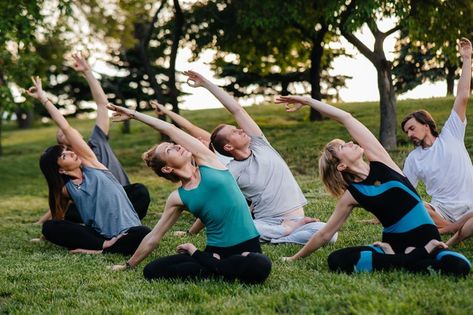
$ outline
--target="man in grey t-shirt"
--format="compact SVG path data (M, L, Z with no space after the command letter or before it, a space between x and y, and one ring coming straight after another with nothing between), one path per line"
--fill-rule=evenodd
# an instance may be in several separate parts
M227 165L247 200L251 201L255 224L260 234L261 240L273 243L292 243L305 244L313 234L320 230L326 224L312 218L305 217L303 208L307 202L300 188L286 163L278 153L269 143L256 123L240 105L226 92L209 81L199 74L188 70L188 83L194 87L202 86L211 92L226 108L234 117L241 129L228 125L219 125L211 135L211 142L215 150L222 155L234 157L232 161ZM337 240L335 235L331 242ZM196 231L191 228L191 233Z

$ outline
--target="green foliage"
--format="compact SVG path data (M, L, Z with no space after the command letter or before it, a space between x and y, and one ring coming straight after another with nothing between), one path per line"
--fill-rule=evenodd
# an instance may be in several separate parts
M226 88L233 91L240 96L253 94L266 95L277 93L287 93L288 83L301 82L319 94L320 84L310 75L311 71L322 77L324 96L329 97L329 89L333 97L337 97L337 90L344 86L345 76L339 76L333 81L329 77L330 64L335 57L344 53L344 49L336 49L329 47L329 43L338 39L331 29L336 29L327 21L334 12L332 7L326 5L326 1L281 1L277 0L265 1L247 0L243 1L208 1L203 4L197 3L189 14L189 23L195 27L190 27L188 37L195 54L208 47L217 48L217 53L212 66L220 77L231 78ZM313 52L320 47L320 51Z
M433 82L446 79L449 88L453 89L453 80L458 77L458 71L461 65L456 42L460 37L470 37L473 33L473 28L470 22L473 17L473 4L467 0L453 1L430 0L428 1L412 1L410 14L406 20L404 32L394 48L399 52L399 56L394 62L393 74L396 78L395 86L398 92L405 92L427 81ZM454 19L455 23L445 23ZM449 90L447 94L452 94L453 90Z
M189 282L173 281L146 282L142 275L143 265L158 257L173 254L178 243L192 242L203 248L205 241L204 235L180 238L167 234L158 248L137 268L124 272L113 272L106 268L125 259L118 255L91 256L70 254L65 250L46 242L30 244L29 239L39 236L40 228L32 223L47 209L47 188L38 166L38 158L44 148L54 143L56 129L51 123L32 130L11 130L8 125L5 137L5 156L0 157L0 250L2 257L0 268L0 312L12 314L35 314L39 313L84 314L188 314L272 314L276 313L311 314L471 314L473 310L470 293L473 288L473 277L458 279L436 275L415 275L400 271L349 275L328 272L326 259L330 252L343 247L365 244L381 239L381 226L361 224L360 220L372 218L368 213L360 209L355 210L340 232L337 243L323 248L307 258L291 264L281 262L280 257L294 254L300 247L295 245L263 246L263 250L273 261L273 270L265 285L251 286L214 280ZM248 111L257 121L272 144L287 161L309 202L305 208L307 215L328 220L336 201L325 193L318 177L316 167L318 152L326 142L336 137L347 139L348 135L342 126L328 119L313 124L307 120L308 110L287 115L279 105L249 107ZM111 144L133 181L149 185L152 200L149 212L143 223L152 227L160 217L167 196L176 186L155 176L140 160L141 153L154 144L158 136L149 127L133 122L131 134L121 135L119 123L111 126ZM418 108L428 109L441 126L447 120L454 98L399 101L398 106L399 118ZM209 131L220 122L234 123L230 115L223 109L211 110L185 111L183 115ZM377 135L379 127L378 120L379 110L375 103L339 104L352 113ZM400 166L412 147L399 130L397 151L390 152ZM94 122L74 119L70 122L87 138ZM194 219L186 211L172 230L186 230ZM456 248L469 258L473 257L473 240L469 239ZM468 124L465 139L467 150L473 155L473 127ZM423 198L428 198L422 186L419 191ZM470 110L467 118L470 122L473 118Z

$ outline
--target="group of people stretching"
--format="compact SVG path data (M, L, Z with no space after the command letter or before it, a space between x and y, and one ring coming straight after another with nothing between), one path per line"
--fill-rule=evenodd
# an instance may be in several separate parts
M334 139L324 147L319 160L320 177L327 191L339 199L327 224L305 216L304 209L307 201L285 161L271 145L256 122L228 93L194 71L185 72L190 86L207 88L233 116L239 127L219 125L211 134L157 103L152 104L158 113L167 115L182 128L134 110L110 104L85 59L79 55L74 55L74 67L86 78L97 106L97 121L88 144L71 126L43 91L40 78L33 78L33 86L26 92L41 102L59 128L57 136L58 144L47 149L40 157L40 166L49 186L49 211L39 220L45 240L79 253L119 253L132 256L122 265L113 266L114 271L133 268L150 255L185 209L198 218L186 233L196 234L205 227L206 247L201 251L190 243L178 245L176 255L157 258L143 267L146 279L194 279L214 277L251 283L262 283L270 275L272 263L262 252L260 243L294 243L304 245L295 255L283 259L289 261L305 257L327 243L336 243L337 234L354 207L361 207L372 213L383 226L382 241L371 245L339 249L328 255L329 270L351 273L402 268L415 272L425 272L432 269L444 274L464 276L470 272L471 263L464 256L448 248L473 234L473 167L464 143L467 105L470 91L472 45L467 39L461 39L459 49L463 64L457 94L451 114L440 135L431 116L425 111L414 112L406 117L400 126L417 148L409 154L402 171L369 129L347 112L314 99L297 96L280 96L275 103L286 104L287 111L294 111L306 105L343 125L356 143ZM181 185L168 196L162 216L152 230L139 222L146 214L150 200L148 191L143 184L131 184L108 143L109 118L108 110L114 111L112 121L135 119L168 136L173 142L162 142L143 153L142 159L156 174ZM424 203L414 187L422 180L432 201ZM442 243L439 232L454 234L446 243Z

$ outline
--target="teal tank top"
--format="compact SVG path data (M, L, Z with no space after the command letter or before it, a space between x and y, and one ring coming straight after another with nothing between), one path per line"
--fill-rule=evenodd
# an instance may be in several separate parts
M65 185L70 196L74 202L85 225L90 226L99 233L107 238L111 238L120 234L135 226L140 226L141 223L136 212L121 185L109 170L104 170L82 166L83 176L83 180L80 185L76 185L70 180Z
M199 184L196 188L189 190L179 187L178 192L183 203L190 212L204 223L206 227L207 244L211 246L224 247L230 247L259 236L252 219L248 206L244 197L232 175L228 170L220 170L205 166L200 166L199 168L201 179Z

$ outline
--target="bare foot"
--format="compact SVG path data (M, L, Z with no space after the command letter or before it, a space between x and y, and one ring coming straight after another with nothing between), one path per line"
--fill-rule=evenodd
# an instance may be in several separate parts
M187 235L188 235L187 231L175 231L174 230L173 235L179 237L183 237Z
M414 247L407 247L405 250L405 254L409 254L411 252L416 248Z
M390 244L383 242L376 242L372 245L381 248L384 252L386 254L391 254L389 255L395 254L395 253L390 245Z
M104 249L106 249L112 246L122 237L126 235L127 235L127 233L123 233L123 234L118 235L114 237L109 240L105 240L102 247Z
M424 246L425 250L429 253L430 253L437 249L441 248L445 249L448 248L448 245L438 240L433 239L430 241Z
M282 227L283 225L286 235L287 235L291 233L296 229L308 223L317 222L321 221L318 218L304 217L301 219L294 219L290 218L286 219L282 222Z

